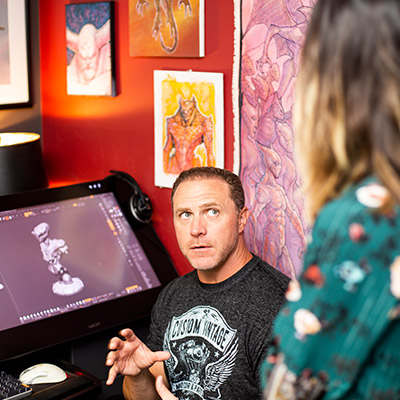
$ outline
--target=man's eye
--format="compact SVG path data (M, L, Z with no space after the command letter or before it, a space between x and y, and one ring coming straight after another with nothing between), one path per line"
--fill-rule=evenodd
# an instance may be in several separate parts
M219 211L216 209L210 209L209 211L208 209L208 214L211 216L215 216L219 214Z
M190 213L188 212L184 212L180 214L180 218L183 219L188 219L190 217Z

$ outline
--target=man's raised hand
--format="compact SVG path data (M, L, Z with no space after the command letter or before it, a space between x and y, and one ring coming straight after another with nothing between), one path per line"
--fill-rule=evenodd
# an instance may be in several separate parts
M120 332L121 338L115 337L110 340L108 347L110 351L107 356L106 361L106 365L110 367L108 378L106 382L107 385L111 385L114 381L118 374L134 377L139 375L144 370L149 368L157 362L167 360L171 355L167 352L161 351L155 352L151 351L130 329L124 329Z

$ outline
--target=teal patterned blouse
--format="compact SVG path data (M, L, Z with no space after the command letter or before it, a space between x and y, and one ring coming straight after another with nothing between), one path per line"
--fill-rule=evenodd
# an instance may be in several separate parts
M299 281L292 281L286 296L288 301L281 311L275 322L271 348L261 369L261 379L265 399L375 399L400 399L400 207L383 212L382 207L388 191L374 179L368 178L358 185L352 187L322 209L316 220L304 262L304 269Z

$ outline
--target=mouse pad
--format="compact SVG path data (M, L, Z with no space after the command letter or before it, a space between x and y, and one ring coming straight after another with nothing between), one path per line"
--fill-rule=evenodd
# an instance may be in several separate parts
M87 398L88 393L95 394L96 392L101 393L101 383L99 379L90 374L85 371L74 371L67 366L63 366L63 368L66 372L68 376L67 379L61 382L53 384L34 384L30 385L33 390L32 396L29 397L33 400L58 400L77 399L81 398L83 399Z

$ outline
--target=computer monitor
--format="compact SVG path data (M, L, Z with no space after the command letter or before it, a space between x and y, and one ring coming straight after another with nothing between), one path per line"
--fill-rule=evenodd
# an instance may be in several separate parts
M121 325L148 316L160 290L177 275L167 252L150 223L146 224L139 223L132 215L129 204L133 189L128 183L113 175L104 179L56 188L9 195L0 197L0 361L5 360L115 326Z

